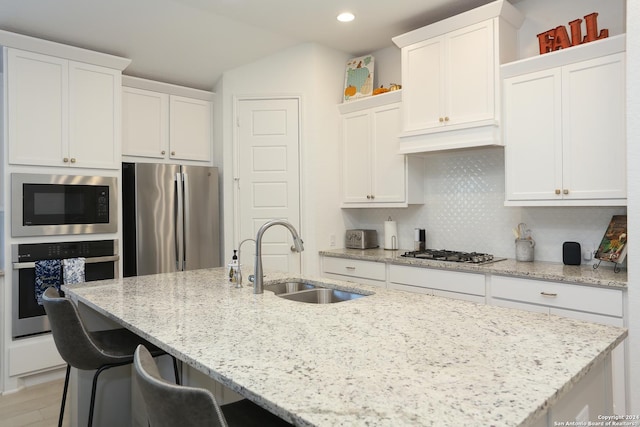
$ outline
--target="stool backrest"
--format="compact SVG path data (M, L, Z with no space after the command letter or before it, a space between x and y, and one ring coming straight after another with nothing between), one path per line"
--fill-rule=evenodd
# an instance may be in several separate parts
M170 427L174 426L189 427L228 427L221 410L214 397L208 390L199 388L176 385L166 381L161 377L156 364L150 353L143 345L138 345L134 355L135 374L141 394L145 403L151 427Z
M103 365L114 362L98 348L91 338L80 318L77 308L69 298L60 297L59 292L53 287L48 287L42 295L43 305L51 326L53 336L56 347L61 356L68 364L77 369L86 370L92 370L97 369Z

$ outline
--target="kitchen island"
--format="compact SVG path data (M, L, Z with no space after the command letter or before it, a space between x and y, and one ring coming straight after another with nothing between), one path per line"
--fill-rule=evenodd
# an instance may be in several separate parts
M305 426L369 425L382 426L511 426L546 425L545 414L575 390L591 372L606 366L610 351L626 337L627 330L552 316L332 280L320 279L329 286L370 294L363 298L327 305L308 304L285 300L268 291L255 296L249 286L237 289L229 283L226 269L220 268L102 281L64 287L77 302L134 331L196 369L294 424ZM292 276L268 272L264 285Z

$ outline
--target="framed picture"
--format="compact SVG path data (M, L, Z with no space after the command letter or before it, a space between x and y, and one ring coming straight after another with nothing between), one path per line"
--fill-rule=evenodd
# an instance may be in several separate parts
M346 68L344 91L344 102L349 101L372 95L374 82L374 57L370 55L354 58L348 61Z

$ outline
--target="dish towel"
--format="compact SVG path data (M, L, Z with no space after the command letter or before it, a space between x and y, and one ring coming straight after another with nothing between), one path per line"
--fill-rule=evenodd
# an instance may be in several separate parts
M71 258L62 260L63 270L63 284L69 284L80 283L85 282L85 258L81 257L77 258Z
M41 260L35 261L35 294L36 300L39 305L42 305L42 294L49 286L55 286L57 290L60 290L61 280L61 261L56 259L51 260Z

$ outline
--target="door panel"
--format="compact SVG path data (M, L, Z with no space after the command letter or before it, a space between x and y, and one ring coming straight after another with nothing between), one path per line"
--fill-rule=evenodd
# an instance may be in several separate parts
M255 238L258 230L265 222L274 219L285 219L292 223L300 234L299 168L299 107L297 99L254 99L238 101L238 169L236 173L237 189L236 198L239 211L238 242L248 238ZM265 270L276 270L300 273L300 254L291 251L292 241L291 235L284 227L276 226L265 232L262 243L263 265ZM253 265L253 245L244 245L241 261L245 265Z

